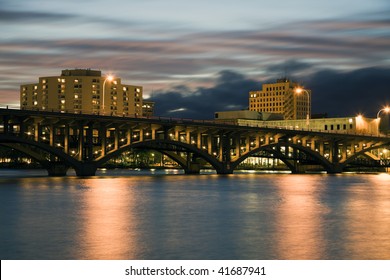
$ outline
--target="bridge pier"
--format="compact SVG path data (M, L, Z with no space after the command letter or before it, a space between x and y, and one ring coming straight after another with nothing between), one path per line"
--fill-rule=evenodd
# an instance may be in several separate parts
M200 172L200 164L196 163L190 163L185 170L185 174L199 174Z
M83 162L77 167L75 167L75 171L77 176L81 177L90 176L95 176L97 170L97 166L95 163L91 162Z
M338 164L333 164L330 170L327 170L327 173L330 174L335 174L342 173L343 171L343 169L341 165L337 163Z
M223 175L224 174L233 174L233 167L232 169L229 163L223 163L221 167L216 169L217 174Z
M47 169L48 173L49 176L58 177L66 176L69 166L65 164L61 163L50 162L44 167Z

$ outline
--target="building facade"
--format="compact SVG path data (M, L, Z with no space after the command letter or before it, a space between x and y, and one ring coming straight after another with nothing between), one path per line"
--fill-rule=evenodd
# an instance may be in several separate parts
M262 86L262 90L258 91L251 91L249 94L249 110L252 111L273 113L282 114L286 120L292 120L310 118L311 110L311 90L303 89L296 83L285 78L283 79L278 79L275 83L263 84Z
M353 134L378 135L381 133L378 126L378 119L366 118L362 116L356 116L354 117L328 118L304 120L305 119L295 120L275 120L267 121L259 120L237 119L235 120L235 124L243 126L265 127L295 130L306 130L322 132L337 133Z
M25 84L20 86L20 109L78 113L138 117L142 117L143 95L143 88L140 86L122 84L121 79L117 77L103 76L99 70L83 69L75 69L71 70L63 70L60 76L40 77L38 83L30 84Z
M142 108L143 116L146 117L150 117L154 116L154 112L155 102L144 100L143 99L143 104Z
M223 121L231 121L235 122L237 119L258 120L268 121L273 120L284 120L283 115L274 113L259 112L255 111L245 110L240 110L238 111L223 111L215 112L215 120Z

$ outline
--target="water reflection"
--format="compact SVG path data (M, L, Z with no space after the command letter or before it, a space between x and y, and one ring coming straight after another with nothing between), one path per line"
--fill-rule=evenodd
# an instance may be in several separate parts
M77 254L77 259L135 259L138 253L139 245L137 230L137 217L134 212L136 201L136 196L131 185L131 181L123 178L113 178L109 179L102 178L98 179L88 179L83 181L88 190L84 194L81 201L82 209L79 218L82 219L82 228L78 234L78 242L79 246Z
M83 179L69 176L64 178L30 177L18 178L0 178L0 259L6 259L390 259L390 175L296 175L266 174L201 175L195 176L158 174L126 173L122 170L119 174Z
M390 259L390 204L389 181L389 177L386 173L381 175L369 176L367 182L356 182L352 187L355 191L350 193L345 203L345 226L348 230L344 247L344 252L348 252L349 258L359 259L363 253L366 259Z
M296 175L292 176L282 176L277 181L277 189L282 202L277 209L275 216L276 227L275 240L277 259L323 259L325 254L326 241L323 234L324 230L324 225L323 214L328 210L321 203L319 198L321 190L321 186L318 182L319 176L313 176Z

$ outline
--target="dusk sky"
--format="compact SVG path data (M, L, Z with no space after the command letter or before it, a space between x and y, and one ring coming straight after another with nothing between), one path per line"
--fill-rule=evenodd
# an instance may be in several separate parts
M145 97L156 102L156 115L192 118L213 118L214 111L242 109L248 108L248 91L261 89L261 84L287 75L313 91L313 113L327 113L331 116L355 115L361 113L371 118L385 105L390 105L390 0L333 0L323 1L301 0L287 1L226 0L222 1L204 0L190 1L168 0L163 1L153 0L136 1L116 0L107 1L95 0L0 0L0 105L19 106L19 88L20 84L37 82L40 76L58 76L62 69L86 68L99 69L105 74L112 74L122 78L123 83L143 86Z

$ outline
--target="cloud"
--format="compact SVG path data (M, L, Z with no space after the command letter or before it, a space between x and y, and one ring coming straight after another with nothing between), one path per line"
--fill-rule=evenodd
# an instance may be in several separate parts
M24 23L33 21L36 22L41 22L49 20L50 21L56 21L66 19L70 19L75 18L75 16L70 14L61 13L45 12L18 11L6 10L0 10L0 22L7 23L19 23L24 22Z
M278 74L281 76L289 76L293 73L298 73L302 71L309 70L313 68L313 64L307 63L293 59L281 63L271 64L266 68L267 72L271 73Z
M188 94L188 87L176 87L175 89L161 92L155 92L151 98L155 103L156 115L160 116L199 119L213 119L216 111L247 109L248 105L248 94L250 90L254 90L259 86L257 82L247 78L242 74L227 70L218 73L214 85L208 88L204 87L195 89ZM186 94L183 94L180 89L186 90Z
M361 112L368 117L375 117L377 112L386 105L390 105L390 96L388 92L388 82L390 78L390 68L365 68L352 71L344 72L329 69L318 71L310 76L297 76L298 81L303 81L304 86L312 91L312 103L313 113L328 113L328 117L354 116ZM274 82L278 77L265 81L256 81L236 72L226 70L218 73L213 86L206 88L198 88L189 93L187 87L177 87L172 90L157 92L150 99L156 102L156 115L168 117L200 119L212 119L217 111L239 110L248 108L248 96L250 91L261 89L261 83Z
M331 116L354 116L361 113L368 117L376 117L377 112L386 105L390 105L390 99L388 83L390 80L390 68L371 67L359 69L347 72L342 72L334 70L326 70L320 71L305 79L308 87L312 90L312 104L315 112L326 112Z
M112 72L126 83L144 86L144 92L148 95L152 92L179 94L179 101L187 96L208 96L207 91L213 91L213 96L223 90L227 92L218 79L223 77L226 82L229 75L224 69L233 69L229 78L252 83L276 78L285 74L306 80L322 70L327 69L323 74L340 70L350 70L389 65L389 57L390 35L388 27L388 16L385 12L375 19L363 18L358 20L354 18L303 21L264 25L257 25L255 18L251 28L240 30L216 29L186 29L181 26L174 28L167 28L168 23L162 24L144 17L140 14L135 17L113 17L104 10L105 5L100 5L100 16L96 16L96 10L86 14L79 9L63 9L51 1L45 1L44 9L58 12L54 13L42 10L28 11L33 5L35 10L40 7L27 1L21 4L17 1L7 1L11 3L18 2L18 10L13 5L0 9L0 20L4 33L0 40L0 77L6 77L0 80L0 101L9 89L14 88L14 95L17 101L20 84L36 81L41 76L58 75L63 68L88 68L101 69L103 73ZM226 104L220 108L239 108L248 106L246 101ZM187 108L183 113L191 114L191 110L184 105L169 109ZM175 89L174 86L185 86L189 90ZM220 73L219 77L213 77L213 73ZM90 1L85 7L92 5Z

